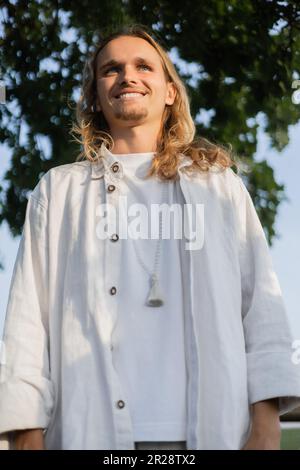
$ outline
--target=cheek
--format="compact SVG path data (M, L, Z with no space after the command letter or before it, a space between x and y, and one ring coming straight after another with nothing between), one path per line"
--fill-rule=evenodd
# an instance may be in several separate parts
M161 88L156 89L155 96L155 102L156 106L163 109L165 106L166 95L166 91L164 88L160 87Z
M158 102L164 101L166 96L166 92L167 92L166 88L163 83L162 80L156 80L151 83L149 83L150 88L152 89L155 95L155 100Z
M109 92L109 88L107 83L99 81L98 80L97 87L97 94L100 101L103 102L107 101Z

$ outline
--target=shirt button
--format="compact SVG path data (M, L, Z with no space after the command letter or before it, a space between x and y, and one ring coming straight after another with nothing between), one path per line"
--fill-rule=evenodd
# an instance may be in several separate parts
M112 286L114 287L111 287L110 292L113 296L116 292L116 287Z
M112 192L116 189L115 185L110 184L107 188L108 192Z
M114 349L113 345L110 345L110 350L112 351Z
M110 239L113 241L118 241L119 237L118 234L113 234Z
M119 166L117 163L112 166L112 171L115 173L119 171Z
M125 404L126 403L122 400L118 400L117 405L119 408L124 408Z

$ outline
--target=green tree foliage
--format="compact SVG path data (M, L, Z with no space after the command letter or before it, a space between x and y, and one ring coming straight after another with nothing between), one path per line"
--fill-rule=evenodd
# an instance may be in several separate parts
M12 154L10 167L0 188L0 223L6 220L13 235L19 235L23 225L28 193L32 190L41 175L53 166L74 161L80 149L69 134L86 54L92 49L98 37L125 23L141 23L151 28L169 52L175 53L190 66L183 68L180 61L175 66L188 87L193 117L197 125L197 133L219 143L232 145L233 149L251 170L245 178L270 244L275 236L274 225L277 209L284 196L284 187L276 182L272 169L266 161L255 162L253 158L257 145L258 119L262 116L265 131L270 138L272 147L280 151L288 144L288 126L299 121L300 107L292 102L292 81L299 78L300 62L300 38L299 1L245 0L186 0L178 4L170 0L84 0L77 2L66 0L3 0L0 19L2 26L0 41L0 77L6 84L7 103L0 106L0 141L11 147ZM46 152L45 140L50 143L50 155Z

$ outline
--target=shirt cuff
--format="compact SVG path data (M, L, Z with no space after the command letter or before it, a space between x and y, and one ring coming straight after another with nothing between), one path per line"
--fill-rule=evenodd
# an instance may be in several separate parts
M280 352L276 351L272 352L259 352L247 353L248 387L249 401L250 405L260 401L279 397L279 415L282 415L300 406L300 364L294 364L291 358L291 353L284 351Z
M33 429L38 428L45 429L48 427L52 413L54 401L54 396L52 382L45 378L40 376L25 376L21 378L11 378L7 381L0 384L0 434L10 431L26 429Z

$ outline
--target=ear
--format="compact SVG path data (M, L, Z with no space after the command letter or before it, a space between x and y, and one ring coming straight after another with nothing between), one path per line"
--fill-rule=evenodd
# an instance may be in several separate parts
M167 85L167 90L166 99L165 103L168 105L172 105L173 104L176 97L176 95L177 91L174 83L172 82L168 82Z

